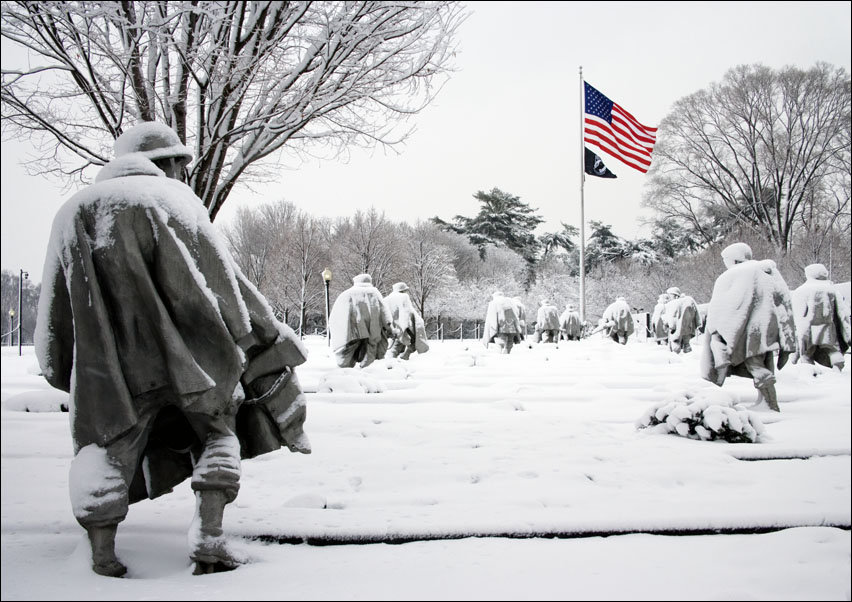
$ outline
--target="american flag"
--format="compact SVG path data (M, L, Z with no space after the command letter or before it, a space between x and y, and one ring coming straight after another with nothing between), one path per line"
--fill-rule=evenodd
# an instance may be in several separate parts
M584 81L585 98L584 141L597 146L603 151L620 160L629 166L643 173L647 172L651 163L651 155L655 143L657 129L642 125L632 115L589 84Z

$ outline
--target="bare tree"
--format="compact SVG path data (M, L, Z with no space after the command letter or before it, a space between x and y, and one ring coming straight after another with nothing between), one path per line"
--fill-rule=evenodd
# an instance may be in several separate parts
M290 203L280 202L267 204L255 209L240 208L237 212L234 222L224 229L223 233L229 244L236 263L246 276L266 297L275 313L286 320L290 313L290 294L288 287L292 286L292 282L281 276L295 270L287 251L287 234L296 218L296 207Z
M367 273L372 276L373 285L381 290L400 278L402 271L402 242L398 226L386 218L384 214L372 207L366 211L358 210L352 218L339 218L333 229L332 244L335 253L334 264L342 274L344 283L351 283L351 279L358 274Z
M456 31L466 12L457 2L346 2L274 1L228 2L195 0L184 2L122 0L118 2L51 2L23 1L2 3L2 39L26 50L28 59L6 66L12 54L3 50L2 109L4 135L26 134L38 147L41 159L27 166L35 172L87 178L83 172L88 165L103 165L111 155L110 144L128 127L140 121L162 120L174 127L183 141L193 141L196 160L186 177L214 219L236 183L273 178L272 163L280 161L283 148L299 154L325 148L340 151L350 145L396 145L412 131L403 122L432 101L452 67Z
M21 343L26 344L32 344L37 314L37 310L41 287L40 283L36 285L27 279L20 281L20 275L4 269L0 275L0 306L0 330L2 334L0 345L6 344L10 345L18 343L18 325L21 325ZM23 315L19 315L19 288L22 284L20 302ZM10 315L10 311L14 312L14 315Z
M429 222L419 222L413 226L403 226L403 235L405 239L405 262L403 278L411 289L411 297L415 307L422 316L426 316L426 303L440 290L457 282L452 262L453 257L449 248L441 242L443 233L437 226Z
M298 331L303 336L305 332L308 310L313 310L319 313L323 313L324 295L324 287L321 272L329 260L330 253L326 246L330 225L327 220L316 218L303 211L296 210L293 219L284 235L284 249L282 254L288 258L287 265L290 269L279 271L278 277L293 284L287 287L289 297L298 309Z
M751 231L784 252L790 248L798 228L818 216L811 209L835 204L833 211L848 214L849 196L828 200L829 180L848 170L850 103L850 81L846 70L819 63L807 72L791 66L778 71L761 66L740 66L728 72L723 81L679 100L661 124L649 188L644 203L660 212L662 219L671 218L689 225L708 244L720 239L719 222Z

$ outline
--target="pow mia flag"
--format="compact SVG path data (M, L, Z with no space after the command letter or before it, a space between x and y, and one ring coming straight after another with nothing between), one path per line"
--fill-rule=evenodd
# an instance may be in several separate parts
M585 153L585 163L584 170L586 174L604 178L616 178L617 176L606 167L600 157L595 154L595 153L584 147Z

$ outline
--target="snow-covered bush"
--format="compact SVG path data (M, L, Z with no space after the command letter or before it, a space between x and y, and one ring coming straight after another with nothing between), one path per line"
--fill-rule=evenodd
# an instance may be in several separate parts
M69 395L65 392L53 389L47 389L45 390L28 391L13 396L4 401L3 405L5 409L9 411L32 412L69 412Z
M636 423L636 428L641 430L646 428L655 433L674 434L693 439L704 440L722 440L734 443L753 443L760 442L765 430L757 414L736 403L731 395L719 389L703 389L696 392L689 391L677 394L670 399L654 405L646 411Z

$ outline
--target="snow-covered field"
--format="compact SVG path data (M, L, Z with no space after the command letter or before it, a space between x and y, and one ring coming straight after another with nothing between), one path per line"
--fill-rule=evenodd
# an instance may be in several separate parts
M195 503L187 482L160 499L135 504L120 527L116 550L130 571L125 579L100 578L89 570L88 543L71 513L67 480L72 451L66 413L22 410L55 410L65 398L40 379L32 349L2 348L2 598L86 600L313 599L647 599L652 600L762 599L850 600L852 565L850 529L850 366L841 375L819 367L788 365L777 376L781 413L755 412L765 428L762 442L753 444L695 440L636 429L637 420L654 404L688 395L751 404L757 395L750 381L731 377L722 390L698 378L698 352L677 356L650 342L633 341L623 347L597 336L580 342L516 347L507 357L472 341L430 341L431 351L407 361L383 360L364 370L337 370L323 338L307 338L311 358L297 372L309 399L307 430L315 450L309 457L280 451L243 463L242 491L225 512L225 531L249 563L230 573L192 577L185 538Z

